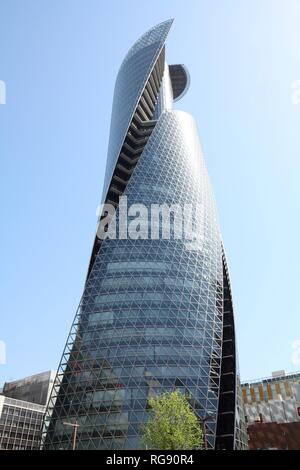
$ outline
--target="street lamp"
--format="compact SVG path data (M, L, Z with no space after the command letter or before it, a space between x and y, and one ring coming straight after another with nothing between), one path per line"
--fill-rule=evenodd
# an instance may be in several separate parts
M76 446L77 428L78 430L79 424L76 422L78 421L73 422L75 423L63 422L63 425L68 426L70 426L74 428L73 431L73 437L72 450L75 450Z

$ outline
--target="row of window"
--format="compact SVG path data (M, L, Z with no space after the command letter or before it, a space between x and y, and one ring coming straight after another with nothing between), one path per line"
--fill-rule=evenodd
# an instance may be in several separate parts
M10 443L6 444L4 443L0 444L0 449L7 450L29 450L38 449L39 447L40 442L38 441L34 441L34 442L28 445L20 446L21 445L8 444Z
M40 429L39 432L37 432L33 434L26 434L10 432L4 431L5 432L0 432L0 438L7 438L14 439L14 438L26 440L32 440L36 438L36 437L40 435Z
M117 288L129 288L136 287L134 288L149 287L155 287L159 286L163 288L163 286L168 287L189 288L187 289L195 288L204 287L201 283L201 281L191 279L163 277L144 276L133 279L130 277L125 277L115 278L115 277L103 279L101 283L101 288ZM209 286L207 283L207 287Z
M262 396L263 394L263 401L267 401L271 399L276 399L280 394L284 398L291 395L290 387L283 382L262 382L264 383L251 385L248 387L244 387L244 392L246 395L247 402L257 401L258 402L262 400Z
M44 415L42 413L16 408L4 406L2 412L2 414L6 415L7 414L15 416L19 416L29 418L42 419L40 418Z
M10 427L11 428L16 428L24 430L33 429L40 429L42 420L36 420L28 422L18 422L7 419L6 421L0 422L0 430L6 428Z
M200 301L200 294L204 293L201 291L196 291L194 295L195 295L195 299L188 293L181 292L177 294L173 290L169 295L169 300L166 293L162 292L129 292L125 292L110 294L102 294L95 297L95 304L98 305L117 302L121 302L125 304L129 302L137 302L141 301L146 302L163 302L161 301L176 303L180 303L187 302L189 303L193 301L198 305ZM215 303L216 305L215 295L213 295L212 302L215 307Z
M125 328L116 329L114 328L108 328L84 333L82 339L84 343L93 340L103 338L114 338L119 341L123 338L132 338L136 337L150 341L158 337L159 340L163 340L163 336L167 338L177 336L173 340L184 341L185 338L191 340L198 340L204 337L204 333L203 329L187 328L162 327L157 326L156 328L141 326L143 327Z
M148 271L146 270L153 271L166 271L168 267L168 264L162 262L140 261L128 261L126 262L120 262L108 263L107 266L107 272L111 272L112 271L116 272L119 271L127 271L131 270L135 271L137 270Z

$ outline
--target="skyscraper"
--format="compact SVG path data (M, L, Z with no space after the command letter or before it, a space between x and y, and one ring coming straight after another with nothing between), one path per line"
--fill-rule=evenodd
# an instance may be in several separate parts
M217 222L216 208L194 120L188 113L172 110L172 104L184 95L189 85L189 73L184 65L168 65L165 60L165 43L172 23L171 19L152 28L139 39L128 52L118 73L114 94L106 172L102 199L107 205L103 207L91 257L84 292L59 367L46 418L43 445L47 449L72 447L72 426L66 426L63 422L78 423L76 447L80 449L138 449L140 445L140 426L147 418L149 396L176 389L189 396L191 405L205 425L208 449L239 449L247 446L236 356L234 321L230 285L225 256ZM162 222L162 213L150 223L151 233L149 237L148 213L144 209L171 209ZM123 224L116 237L110 227L119 226L122 218ZM109 204L116 211L114 217L107 217ZM124 228L124 202L129 214Z

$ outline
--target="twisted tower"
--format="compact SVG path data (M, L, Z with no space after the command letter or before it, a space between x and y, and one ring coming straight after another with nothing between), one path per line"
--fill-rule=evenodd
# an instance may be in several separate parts
M198 243L192 246L180 237L150 237L141 232L139 237L95 238L83 295L63 353L46 415L42 445L47 449L63 449L72 447L72 428L62 423L75 421L78 425L77 449L138 449L140 445L140 426L147 418L148 397L176 388L189 396L191 405L201 420L205 419L208 448L215 449L243 449L247 442L241 406L239 377L237 367L233 310L227 265L219 230L215 204L194 120L186 112L172 110L172 103L183 96L189 85L189 74L184 65L167 65L165 58L165 42L173 20L168 20L152 28L139 39L129 51L122 64L115 85L107 163L102 200L116 208L116 221L120 215L119 197L126 196L128 204L180 206L195 205L202 208L197 214L196 235ZM176 231L174 217L170 222L171 230Z

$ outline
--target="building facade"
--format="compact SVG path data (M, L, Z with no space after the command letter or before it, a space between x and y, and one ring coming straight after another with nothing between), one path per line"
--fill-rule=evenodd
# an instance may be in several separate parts
M294 373L286 374L285 371L278 371L272 373L271 377L244 383L242 385L242 391L249 442L249 448L257 450L262 449L291 450L300 449L300 373Z
M80 449L140 449L140 427L148 418L148 400L151 396L176 389L189 396L191 405L201 420L205 420L207 446L211 449L244 449L247 445L236 351L233 309L227 263L217 221L217 211L194 120L189 114L172 109L174 101L178 101L189 88L189 73L184 65L167 65L165 58L165 42L173 20L157 25L142 36L129 51L122 64L115 85L107 163L102 200L104 204L90 261L84 292L58 369L56 381L47 411L43 436L44 449L68 449L72 447L73 428L65 423L78 424L76 447ZM169 208L169 218L162 221L162 215L148 223L154 207ZM183 207L183 220L177 217ZM124 212L129 216L124 227ZM181 230L183 221L189 225ZM196 216L191 210L197 207ZM110 206L116 211L111 215Z
M40 449L41 433L46 407L50 392L54 382L55 375L55 371L49 371L12 382L5 383L2 393L0 395L0 450L36 450Z
M248 425L259 421L265 423L275 422L280 423L287 423L300 421L300 373L295 373L287 374L283 371L273 372L271 377L266 378L242 384L242 392L245 411L246 419Z
M46 409L45 405L41 405L11 398L0 395L0 450L38 450L40 447L41 433L42 425Z
M253 423L248 426L249 446L249 450L300 450L300 421L295 422L283 422L279 423L275 422L257 422Z
M3 389L3 394L4 396L28 402L44 405L46 405L49 399L49 396L54 383L55 377L55 371L47 371L24 378L23 379L5 383Z

